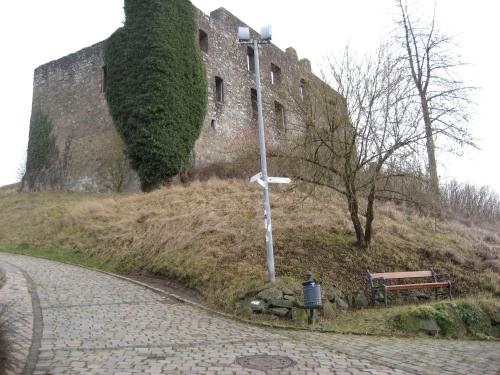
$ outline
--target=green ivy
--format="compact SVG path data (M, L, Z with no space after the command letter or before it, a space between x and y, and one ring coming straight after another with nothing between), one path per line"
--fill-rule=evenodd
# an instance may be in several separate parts
M31 189L33 187L38 176L41 171L49 167L50 160L57 156L57 149L54 135L52 133L53 126L48 116L41 111L40 108L34 108L31 117L27 155L25 179L30 187Z
M133 167L139 174L143 190L150 190L160 185L166 178L176 175L189 164L191 152L199 135L205 114L207 97L207 85L204 65L197 43L198 32L195 19L196 15L194 7L188 0L125 0L125 10L126 20L123 27L117 30L107 41L105 47L105 60L107 68L107 89L106 96L115 125L125 141L128 156Z

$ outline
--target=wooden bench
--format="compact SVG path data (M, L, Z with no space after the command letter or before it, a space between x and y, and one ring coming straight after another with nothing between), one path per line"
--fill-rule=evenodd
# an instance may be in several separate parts
M432 268L428 271L398 272L375 273L371 273L368 270L368 278L371 291L371 302L374 304L377 291L383 291L385 304L387 307L388 301L387 297L389 292L394 291L418 289L436 289L436 293L438 288L447 288L449 297L451 300L451 282L449 278L449 274L445 273L445 281L438 281L438 275ZM399 284L386 284L386 280L401 280L405 279L409 280L416 279L426 279L432 279L432 282L426 281L417 283Z

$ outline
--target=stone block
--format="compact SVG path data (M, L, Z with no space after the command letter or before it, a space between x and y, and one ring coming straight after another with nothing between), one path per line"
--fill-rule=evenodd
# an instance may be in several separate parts
M419 330L420 330L432 335L437 335L441 331L440 328L435 319L423 319L419 321Z
M264 301L256 299L249 301L249 306L253 312L257 313L264 312L267 307L267 305Z
M339 309L343 310L347 310L349 309L349 305L348 304L344 299L338 298L335 301L335 306Z
M285 317L290 313L290 309L286 308L282 308L278 307L279 308L270 308L266 311L269 313L280 317Z
M332 289L327 289L325 292L325 296L331 303L336 302L337 299L343 299L345 298L343 293L340 289L336 288L330 288Z
M369 302L368 301L368 300L364 293L360 291L356 296L354 300L354 306L358 308L360 308L367 307Z
M270 287L272 285L270 284L262 284L264 285L257 286L246 291L241 292L238 296L239 300L243 300L254 297L260 292L265 289Z
M256 297L265 301L276 300L282 299L283 297L283 292L279 289L275 287L270 287L272 288L265 289L258 293Z
M269 300L268 303L270 307L277 307L292 308L293 306L293 302L288 300L282 299L272 299L274 300Z

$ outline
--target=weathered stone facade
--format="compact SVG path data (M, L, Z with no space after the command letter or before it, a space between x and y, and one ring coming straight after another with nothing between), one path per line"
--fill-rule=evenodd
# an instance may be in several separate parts
M23 190L60 189L74 191L140 191L139 177L130 167L124 153L124 145L113 124L105 97L105 63L103 57L104 42L102 42L75 53L41 66L35 70L33 98L33 110L38 109L48 116L53 125L53 134L56 140L57 157L48 169L39 174L31 184L24 181ZM207 15L198 10L199 41L208 77L208 105L204 123L193 153L193 163L195 167L201 167L214 163L224 163L234 158L244 142L257 134L257 124L255 106L255 80L251 46L241 45L236 38L237 27L247 25L223 8L219 8ZM289 125L297 122L295 111L296 101L304 99L307 89L326 85L312 73L310 62L306 59L299 60L293 47L283 51L273 44L261 46L260 55L264 115L268 136L272 139L286 130ZM252 29L252 35L259 35Z
M57 153L49 168L40 172L33 182L29 184L27 176L23 179L23 190L36 190L59 189L73 191L136 191L140 189L139 179L130 166L123 152L124 144L114 126L102 88L103 52L103 43L100 43L41 66L35 69L32 111L39 110L46 114L51 121L56 142Z

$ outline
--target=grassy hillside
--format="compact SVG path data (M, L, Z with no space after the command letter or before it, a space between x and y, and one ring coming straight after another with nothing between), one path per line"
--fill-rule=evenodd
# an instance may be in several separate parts
M240 180L212 181L163 189L147 194L113 195L53 192L35 193L20 193L12 186L0 190L0 245L12 248L50 248L93 261L97 265L118 271L154 273L178 280L201 293L209 305L229 311L233 309L236 296L250 287L265 281L266 275L261 212L262 193L259 187ZM352 298L359 290L367 290L366 271L419 270L433 267L439 272L451 272L456 297L481 294L500 296L500 229L448 218L440 221L418 215L410 209L385 202L377 211L375 230L375 245L368 251L353 247L354 238L344 202L339 197L319 191L312 197L302 192L288 192L275 190L272 194L276 273L279 279L298 288L306 270L312 270L325 289L336 287Z

